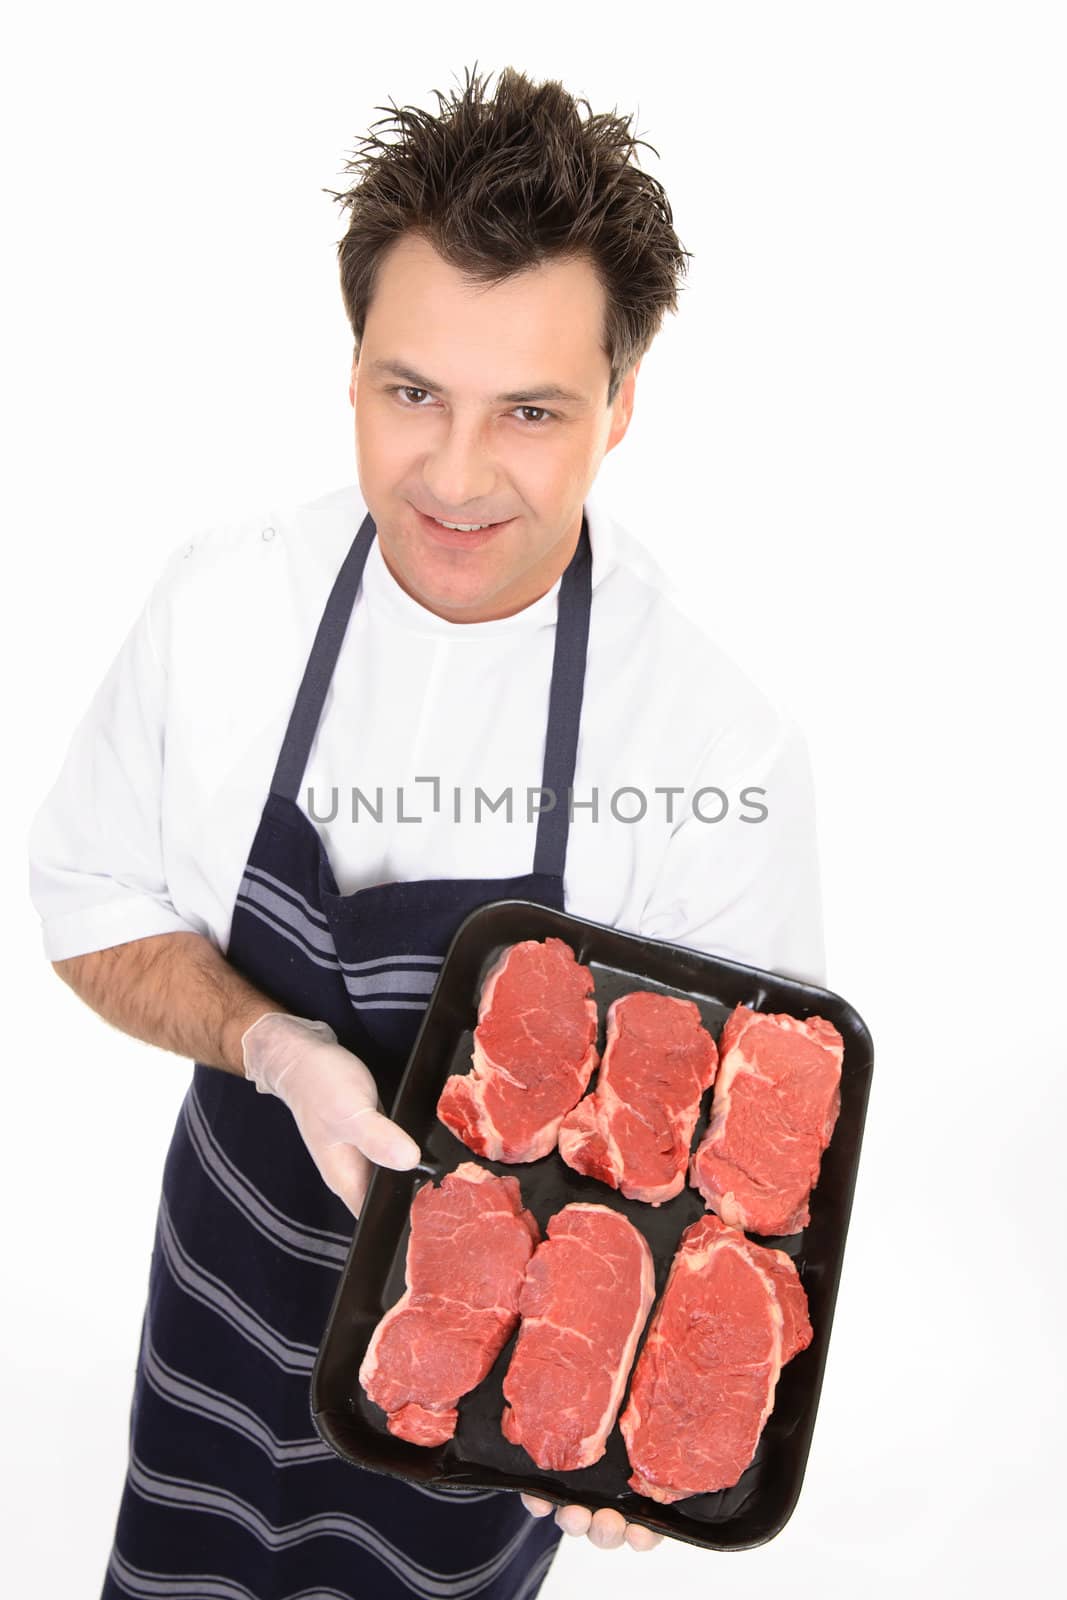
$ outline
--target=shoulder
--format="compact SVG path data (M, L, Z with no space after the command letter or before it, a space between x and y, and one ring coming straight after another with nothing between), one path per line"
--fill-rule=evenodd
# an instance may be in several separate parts
M725 758L742 762L758 752L770 754L805 741L795 720L751 671L732 657L716 640L713 613L702 611L698 597L685 593L677 581L662 567L646 544L607 509L598 495L587 502L594 548L599 534L600 572L594 555L594 612L612 662L630 691L632 713L639 693L644 714L661 719L665 738L707 758Z
M237 517L204 527L181 540L169 553L159 583L175 592L209 583L254 575L256 568L274 559L277 548L298 551L312 559L319 554L332 555L336 545L351 539L367 509L356 485L347 485L312 500L289 506L263 505Z
M314 596L330 583L367 509L356 485L345 485L317 498L292 505L265 504L191 532L170 550L153 588L148 606L153 631L161 637L168 627L187 622L201 627L226 618L233 622L260 609L260 622L270 619L271 609L306 592Z

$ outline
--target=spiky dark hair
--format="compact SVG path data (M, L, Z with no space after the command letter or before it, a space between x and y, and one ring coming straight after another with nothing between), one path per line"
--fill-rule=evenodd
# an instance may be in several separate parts
M601 343L611 366L607 402L613 402L623 377L651 345L667 311L677 312L677 294L688 256L674 232L671 208L662 185L631 159L638 144L655 149L629 131L633 118L594 112L586 99L572 96L556 79L537 83L512 67L502 69L492 98L474 65L460 91L447 98L437 89L438 115L413 106L375 106L391 114L373 123L343 167L357 181L346 191L325 190L349 212L349 227L338 245L342 295L358 353L380 261L390 246L404 233L422 234L441 256L474 283L490 285L546 261L585 256L599 276L608 302ZM372 131L381 127L398 136L389 140Z

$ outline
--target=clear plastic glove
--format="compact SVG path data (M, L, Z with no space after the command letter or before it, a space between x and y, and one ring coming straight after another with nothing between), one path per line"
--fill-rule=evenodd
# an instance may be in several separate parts
M555 1522L565 1533L577 1537L586 1536L597 1548L612 1549L627 1543L634 1550L646 1552L662 1542L663 1535L656 1533L642 1524L628 1524L620 1513L605 1507L592 1514L588 1508L576 1504L556 1508L551 1502L522 1493L520 1497L524 1506L532 1516L543 1517L555 1509Z
M373 1075L361 1059L338 1043L336 1035L328 1024L279 1012L265 1013L243 1033L241 1041L245 1076L255 1084L258 1092L275 1094L290 1108L305 1144L325 1184L358 1217L366 1195L373 1164L396 1170L408 1170L422 1160L419 1146L401 1127L384 1116Z

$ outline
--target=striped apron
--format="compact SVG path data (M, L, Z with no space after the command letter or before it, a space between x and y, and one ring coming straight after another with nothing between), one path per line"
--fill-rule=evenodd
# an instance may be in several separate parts
M354 1228L352 1215L323 1182L284 1103L233 1074L196 1062L166 1158L130 1418L129 1463L102 1595L213 1600L530 1600L539 1590L562 1536L552 1517L532 1519L515 1493L419 1486L346 1463L319 1439L310 1414L310 1375ZM390 1109L436 975L453 935L467 914L491 901L521 897L564 910L563 879L591 605L591 554L586 521L560 587L542 784L562 802L540 813L532 873L515 877L386 883L341 896L316 826L295 802L376 528L367 514L337 575L315 637L236 900L227 959L247 979L294 1014L325 1020L374 1073L383 1107Z

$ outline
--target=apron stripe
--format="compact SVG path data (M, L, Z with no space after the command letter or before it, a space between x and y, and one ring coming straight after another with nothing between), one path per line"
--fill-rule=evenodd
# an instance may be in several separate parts
M306 915L302 908L293 904L273 890L246 878L238 892L238 900L252 910L260 907L271 915L264 920L275 920L284 927L288 927L307 946L328 955L331 965L337 960L329 930L321 927Z
M242 891L250 881L258 880L277 892L283 898L290 900L299 906L310 920L328 929L328 921L323 913L295 888L284 880L249 861L246 865L240 888Z
M259 1447L275 1467L280 1469L334 1459L334 1452L317 1434L300 1439L280 1440L250 1409L216 1389L177 1371L161 1359L147 1332L143 1347L143 1364L146 1381L160 1398L179 1410L198 1415L228 1427ZM408 1486L429 1498L445 1502L462 1500L467 1503L497 1499L498 1491L459 1486L438 1489L428 1485L412 1483Z
M514 1596L514 1600L530 1600L536 1593L548 1572L556 1553L556 1545L554 1544L535 1561L521 1587Z
M394 993L420 994L426 997L431 993L437 978L437 971L419 972L401 969L392 971L382 971L368 977L358 978L345 973L346 988L354 998L360 995L383 995Z
M287 884L279 877L249 863L246 867L239 891L248 893L250 885L257 880L272 890L280 902L288 901L302 912L303 919L329 931L329 922L325 915L314 907L307 898ZM346 971L361 971L383 966L410 964L424 964L439 968L444 958L438 954L401 954L377 957L359 961L340 961L339 965ZM278 911L281 919L285 920L284 907ZM332 934L330 934L328 948L333 951ZM254 900L260 897L249 895Z
M426 1009L427 1001L424 999L419 1001L373 1001L353 1002L354 1009L358 1011L410 1011L421 1012Z
M239 887L238 895L249 908L261 906L272 911L280 923L303 935L311 945L324 951L337 960L327 919L320 913L316 913L305 897L287 888L282 880L269 873L248 867ZM346 972L352 972L419 964L436 969L442 964L443 956L428 953L384 956L361 961L338 961L338 965Z
M181 1600L182 1596L194 1600L258 1600L252 1591L243 1585L219 1576L198 1573L181 1579L162 1572L151 1572L135 1566L113 1550L109 1564L109 1576L121 1591L140 1600ZM309 1600L313 1594L317 1600L351 1600L340 1591L316 1589L291 1596L286 1600Z
M286 1441L280 1439L248 1407L192 1377L180 1373L160 1358L150 1337L147 1333L144 1345L144 1369L146 1380L159 1397L181 1411L195 1414L230 1428L260 1448L274 1466L280 1468L329 1459L333 1452L318 1435Z
M444 957L429 954L421 955L409 955L399 954L360 962L340 961L340 967L345 972L353 972L382 967L387 969L416 964L425 965L434 969L439 969Z
M218 1190L225 1195L256 1230L282 1250L301 1259L338 1270L347 1258L351 1239L326 1230L304 1226L281 1212L239 1171L217 1142L204 1115L194 1085L186 1096L183 1111L190 1142L202 1167Z
M151 1470L136 1453L131 1451L130 1485L144 1500L193 1513L225 1517L239 1524L262 1545L277 1552L327 1536L348 1541L369 1552L424 1600L461 1600L474 1595L507 1566L535 1527L535 1519L527 1515L525 1525L489 1561L452 1573L439 1572L411 1559L363 1519L347 1513L327 1513L276 1526L245 1499L227 1490Z
M273 901L269 906L262 901L263 891L259 890L256 898L238 894L238 904L261 921L276 934L300 949L305 956L319 966L339 971L356 1008L380 1009L391 1006L404 1010L424 1008L425 1002L368 1000L360 996L387 994L394 991L430 996L442 958L429 956L388 957L383 960L359 965L378 969L374 976L361 979L349 976L356 964L340 962L335 953L321 954L308 940L320 941L323 937L318 930L311 927L301 913L279 901ZM425 973L411 969L414 962L434 965ZM284 915L291 920L279 920Z
M286 1372L312 1373L316 1354L316 1347L285 1339L215 1276L200 1269L183 1248L176 1237L165 1196L160 1202L159 1235L164 1260L176 1284L189 1296L211 1309Z
M340 965L335 954L323 956L310 946L304 937L271 915L261 906L242 894L237 894L237 906L258 919L270 929L295 946L311 961L319 967L338 971Z
M151 1600L187 1597L191 1600L258 1600L257 1596L244 1585L216 1575L199 1574L186 1578L177 1578L162 1572L149 1572L126 1561L115 1551L112 1556L109 1572L121 1591L142 1600ZM351 1600L351 1596L339 1590L317 1585L286 1596L283 1600Z

